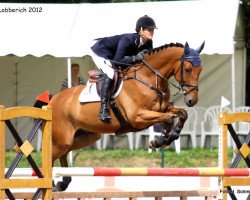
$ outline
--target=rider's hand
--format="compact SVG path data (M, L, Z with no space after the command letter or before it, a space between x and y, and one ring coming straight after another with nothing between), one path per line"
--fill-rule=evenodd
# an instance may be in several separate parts
M137 55L133 56L133 62L138 62L143 60L144 58L144 53L143 52L139 52Z
M145 49L141 51L143 52L141 53L146 54L150 52L148 49Z

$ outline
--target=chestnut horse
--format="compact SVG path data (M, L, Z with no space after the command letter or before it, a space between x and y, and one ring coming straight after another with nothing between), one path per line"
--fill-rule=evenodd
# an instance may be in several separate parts
M204 46L204 42L198 49L191 49L188 44L173 43L164 45L145 53L144 60L129 67L122 71L123 85L121 91L115 100L115 102L125 120L130 126L131 129L126 128L126 132L144 129L156 123L160 122L164 123L165 130L161 137L150 142L150 147L155 148L164 145L168 145L174 140L178 138L181 130L187 118L187 112L183 109L169 105L170 92L168 86L168 80L172 75L179 82L180 88L184 94L184 100L187 106L192 106L196 104L198 100L198 80L202 69L199 55ZM62 167L68 167L67 159L67 155L70 151L88 146L100 139L102 133L117 133L122 126L113 111L111 114L111 124L106 124L98 120L98 114L100 107L100 102L82 103L79 102L79 96L85 85L67 89L59 93L53 97L49 104L52 108L53 117L52 132L53 143L52 150L52 162L59 158ZM72 177L63 177L63 181L60 181L57 185L57 190L65 190L70 182ZM179 119L173 130L169 133L168 128L172 125L174 117Z

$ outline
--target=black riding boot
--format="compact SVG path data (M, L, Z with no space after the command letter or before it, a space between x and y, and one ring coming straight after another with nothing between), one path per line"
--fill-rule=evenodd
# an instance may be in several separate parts
M110 112L107 106L107 105L109 98L110 87L111 85L112 79L111 79L105 74L103 78L104 78L103 84L102 84L100 93L101 101L101 106L98 119L104 122L105 123L109 124L111 119L110 115Z

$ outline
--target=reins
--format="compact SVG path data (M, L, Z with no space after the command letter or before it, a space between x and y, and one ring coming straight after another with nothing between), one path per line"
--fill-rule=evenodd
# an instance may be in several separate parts
M164 98L167 94L164 92L158 89L158 77L161 79L168 81L168 79L167 79L163 76L155 69L151 66L150 66L143 58L142 63L155 74L156 84L155 82L156 87L153 87L152 84L148 84L144 81L137 77L136 71L137 71L136 67L134 67L134 73L133 77L129 77L127 76L123 79L126 80L133 79L138 81L147 86L151 89L155 91L161 98ZM180 66L174 75L175 76L179 70L181 70L179 85L180 86L177 86L174 84L170 82L170 84L174 86L176 88L180 90L172 96L176 96L180 91L185 95L186 95L194 90L198 90L198 86L193 85L185 83L183 78L184 62L186 59L193 58L198 58L200 57L190 56L183 56L180 58L181 62ZM191 90L187 91L186 91L182 88L186 86L189 87L193 88Z
M144 81L138 77L137 76L136 72L137 70L135 66L134 69L134 76L132 77L127 77L129 76L124 77L124 80L128 80L132 79L136 80L145 85L149 87L150 89L155 91L160 97L160 98L164 98L167 94L164 92L158 89L158 77L160 77L160 78L165 80L168 81L166 78L161 75L158 71L153 68L152 68L143 58L142 63L155 74L156 82L156 87L153 87L152 84L148 84Z
M184 82L183 74L184 66L184 61L188 59L192 59L199 58L198 56L184 56L184 53L180 59L179 59L181 62L180 66L173 76L175 76L178 72L180 69L180 80L179 82L178 80L179 86L177 86L171 82L169 83L180 91L177 92L173 95L171 96L175 96L181 92L182 93L185 95L186 95L193 91L194 90L198 90L198 86L196 85L192 85ZM160 97L160 98L164 98L167 94L164 92L158 89L158 77L168 82L168 80L155 69L147 63L145 59L143 59L142 62L147 68L155 74L155 78L156 82L155 83L156 87L152 87L154 86L151 84L146 83L146 82L138 77L136 72L138 71L138 70L135 65L133 72L134 72L134 75L132 77L128 76L125 76L123 80L128 80L132 79L136 80L150 88L150 89L155 91ZM112 61L112 63L125 66L129 66L123 71L127 71L133 66L128 65L128 64ZM186 86L187 87L191 87L191 90L187 91L182 88Z

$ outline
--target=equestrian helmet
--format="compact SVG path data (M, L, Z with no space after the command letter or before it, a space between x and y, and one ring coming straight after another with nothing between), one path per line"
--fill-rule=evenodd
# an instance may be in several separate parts
M141 28L152 28L156 29L157 28L154 20L150 17L146 15L145 15L141 17L137 20L136 27L136 29L135 29L137 33L139 32Z

